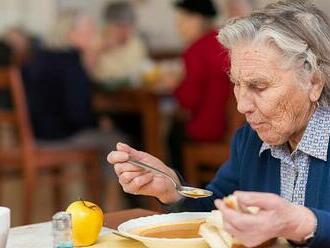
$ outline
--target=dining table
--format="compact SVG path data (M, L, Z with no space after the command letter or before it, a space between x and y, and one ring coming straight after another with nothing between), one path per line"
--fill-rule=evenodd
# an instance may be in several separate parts
M121 248L146 248L142 243L121 237L117 236L112 233L112 230L115 230L122 223L128 220L140 217L143 217L153 215L158 213L154 211L136 208L137 209L128 209L104 214L104 224L100 234L99 238L96 243L89 248L108 248L112 247ZM6 248L52 248L53 244L51 223L50 221L46 222L23 226L10 228L8 240Z
M148 248L140 242L131 239L119 236L112 232L117 229L120 224L132 219L154 215L160 213L149 210L135 208L108 213L104 215L104 224L98 239L94 245L87 247L90 248ZM16 227L10 229L6 248L53 248L52 227L50 221L41 223ZM287 248L291 247L284 239L278 239L277 241L267 248Z

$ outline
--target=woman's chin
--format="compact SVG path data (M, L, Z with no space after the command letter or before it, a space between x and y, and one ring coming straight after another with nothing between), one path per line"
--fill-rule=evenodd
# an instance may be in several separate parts
M264 142L270 145L280 145L285 143L286 141L283 140L278 134L272 135L271 132L268 131L268 132L257 131L257 133L260 139Z

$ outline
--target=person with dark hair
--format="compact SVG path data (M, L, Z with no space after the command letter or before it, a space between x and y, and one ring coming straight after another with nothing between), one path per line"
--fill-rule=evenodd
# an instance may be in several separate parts
M226 128L226 115L225 111L227 102L230 96L230 82L226 72L228 69L228 58L226 49L216 40L217 32L214 24L214 20L217 15L217 9L214 3L210 0L179 0L174 3L177 10L177 29L182 38L185 43L186 48L182 55L184 66L184 77L175 90L174 95L177 101L184 111L187 112L187 117L183 120L179 120L174 123L169 135L169 146L171 157L171 164L181 172L182 158L182 145L185 140L189 140L205 142L215 142L221 140L224 136Z

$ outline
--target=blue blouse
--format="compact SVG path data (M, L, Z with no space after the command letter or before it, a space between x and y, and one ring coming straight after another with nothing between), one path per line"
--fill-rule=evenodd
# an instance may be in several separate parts
M257 133L246 124L236 132L232 142L230 158L221 167L212 181L205 187L215 193L212 197L200 199L193 199L185 198L175 204L174 209L182 211L208 211L215 209L214 200L228 195L237 190L248 191L268 192L280 195L284 192L283 187L291 187L293 185L281 186L282 182L281 177L284 175L281 163L281 159L272 155L272 149L262 149L263 143L258 136ZM299 180L303 181L307 178L305 189L301 190L304 192L304 205L312 210L317 218L318 224L314 239L308 246L314 248L330 247L330 162L327 158L329 155L329 149L322 148L318 147L320 141L316 137L328 141L321 144L328 146L329 133L330 127L329 123L325 124L320 127L319 124L310 123L319 120L318 110L309 123L313 130L306 129L308 134L308 138L302 138L307 140L307 146L316 149L311 149L307 151L305 146L298 147L298 150L308 155L308 164L304 164L308 169L308 176L302 176ZM324 114L329 118L329 111L324 109L320 110ZM326 152L324 156L315 156L322 154L321 150ZM321 149L319 154L318 149Z
M291 202L300 205L304 205L305 201L306 185L307 185L310 162L310 156L327 162L327 155L330 132L330 110L327 108L319 107L312 116L307 126L302 138L297 147L291 154L287 145L287 144L276 146L271 146L264 142L261 147L259 154L259 157L264 150L270 149L273 157L280 159L281 163L281 196Z

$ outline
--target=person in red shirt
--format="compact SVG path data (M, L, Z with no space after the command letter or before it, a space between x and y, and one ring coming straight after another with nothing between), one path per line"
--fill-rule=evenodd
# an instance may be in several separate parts
M179 104L187 114L184 123L183 128L176 122L170 132L169 139L171 158L173 166L180 171L179 165L182 164L182 160L181 147L184 140L190 140L202 142L213 142L221 140L224 137L226 128L226 115L225 111L227 102L231 94L230 85L230 81L227 75L229 68L229 61L226 49L217 40L217 31L214 26L214 20L217 15L217 11L215 6L211 0L177 0L175 4L177 11L177 28L186 46L182 56L184 65L184 78L174 92L174 96Z

